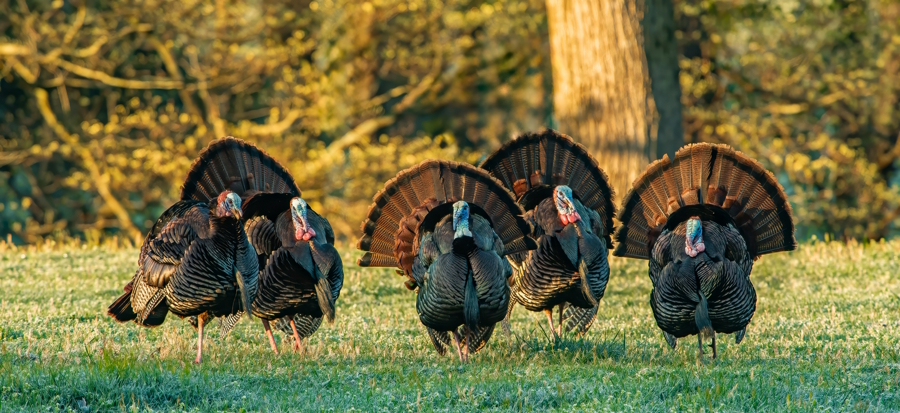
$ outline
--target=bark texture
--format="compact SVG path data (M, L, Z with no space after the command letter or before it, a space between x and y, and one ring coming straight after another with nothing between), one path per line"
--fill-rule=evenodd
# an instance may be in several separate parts
M554 92L554 109L560 132L570 135L587 147L609 175L611 184L623 195L649 163L666 153L673 153L682 143L680 88L678 84L677 50L674 43L674 21L671 0L647 0L654 15L645 22L650 25L652 64L648 66L641 26L644 13L642 0L547 0ZM650 84L651 75L659 76L659 92L652 94ZM666 130L658 134L656 103L660 104L662 116L658 125Z

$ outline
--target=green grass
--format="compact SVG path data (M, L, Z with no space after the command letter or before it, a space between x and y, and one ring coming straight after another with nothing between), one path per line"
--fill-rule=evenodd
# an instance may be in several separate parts
M349 264L335 324L324 327L308 341L305 354L291 354L288 339L278 335L281 356L270 353L259 320L243 320L228 338L211 329L202 366L193 365L195 334L187 322L171 316L161 328L151 330L113 322L104 311L131 276L136 264L136 251L75 248L64 251L0 251L0 411L471 411L475 409L541 411L899 411L900 407L900 282L898 275L900 242L865 246L836 244L804 245L797 253L768 255L757 262L752 277L759 294L758 309L743 343L735 346L732 336L720 336L720 359L698 361L695 338L686 338L674 352L667 348L647 305L650 289L645 261L613 259L611 279L596 322L587 336L550 343L543 331L544 316L518 309L513 318L514 337L498 331L490 343L467 364L435 355L414 312L414 296L393 271L361 269ZM347 250L344 263L355 263L356 252Z

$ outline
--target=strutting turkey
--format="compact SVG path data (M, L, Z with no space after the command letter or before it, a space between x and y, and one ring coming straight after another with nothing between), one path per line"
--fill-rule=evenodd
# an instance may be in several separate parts
M363 234L357 247L366 252L359 262L362 267L400 267L399 273L408 277L407 288L417 291L416 310L437 352L443 355L450 344L451 334L461 362L484 346L492 334L495 324L504 318L510 297L508 283L512 270L503 256L532 249L536 246L529 237L531 227L521 216L523 212L509 192L485 171L470 165L447 161L427 160L400 173L386 183L384 189L376 194L362 227Z
M608 251L611 247L611 234L615 212L614 193L605 174L585 148L569 137L552 130L526 134L507 143L484 161L480 167L487 170L516 195L517 201L526 212L525 219L531 223L534 230L530 235L538 245L536 250L508 255L516 271L511 282L512 298L509 309L510 314L516 302L531 311L541 311L546 314L552 334L557 337L563 330L583 333L587 331L595 318L609 278ZM559 325L554 327L552 309L559 306Z
M754 160L726 145L701 143L686 146L679 150L671 163L667 155L649 166L626 197L620 217L622 223L615 235L617 245L613 255L649 260L649 273L653 286L650 302L655 319L670 347L675 348L678 338L698 333L698 350L703 354L703 339L711 340L712 356L717 357L715 333L735 333L735 343L741 343L756 307L756 293L749 278L754 260L763 254L796 249L791 208L781 187L773 175Z
M250 307L257 293L259 262L256 252L248 240L242 222L242 199L258 191L282 193L299 192L287 171L265 153L249 143L229 136L211 143L193 163L182 187L180 200L162 214L144 241L139 258L139 268L121 296L109 307L108 313L118 321L133 320L140 325L150 327L162 324L168 312L188 319L198 331L196 364L202 362L203 330L207 320L223 316L222 327L226 334Z
M276 327L294 337L294 348L300 350L302 339L312 335L320 326L323 317L332 323L335 315L335 304L343 285L343 268L341 259L334 246L334 233L328 221L312 210L300 196L299 190L294 187L287 193L260 193L250 196L244 204L244 212L248 237L259 256L261 272L258 292L253 304L253 314L261 319L272 350L278 352L269 322L275 320Z

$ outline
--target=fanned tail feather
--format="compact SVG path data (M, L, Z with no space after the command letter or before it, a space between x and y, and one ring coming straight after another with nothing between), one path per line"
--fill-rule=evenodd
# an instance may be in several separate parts
M471 165L448 161L428 160L403 171L385 184L384 188L375 195L361 229L363 234L356 246L366 254L357 262L362 267L397 267L403 270L412 283L411 269L413 260L418 251L419 236L423 229L433 228L439 218L452 211L452 203L461 200L465 201L470 205L472 212L486 217L504 244L504 252L508 254L536 248L535 244L528 236L531 232L531 227L521 216L524 212L516 202L512 194L498 181L486 172Z
M244 311L240 311L224 318L220 318L220 333L223 337L229 334L229 333L236 325L240 320L244 313Z
M773 252L796 249L792 211L786 195L774 176L756 161L724 144L701 143L685 146L676 153L673 162L666 156L650 165L647 170L635 183L625 199L620 217L622 223L615 235L617 245L613 255L649 259L650 249L663 228L673 228L693 215L725 225L732 224L739 230L747 245L749 253L754 257Z
M587 332L594 321L599 308L597 305L590 308L582 308L571 305L566 305L563 315L565 331L570 332L574 332L578 334L583 334Z
M480 326L474 330L465 325L461 326L459 333L464 339L463 342L467 349L469 354L474 354L484 347L492 335L496 326L495 324L488 326Z
M142 313L139 315L138 324L149 326L160 325L168 310L168 307L165 301L165 290L159 288L146 304ZM160 320L160 312L162 316Z
M114 301L108 308L107 314L119 322L124 322L134 320L137 318L137 314L133 310L131 306L131 291L129 290Z
M297 314L292 317L282 317L274 322L274 327L288 336L293 336L293 331L289 321L292 318L294 321L299 337L303 339L310 337L316 332L321 325L323 317L315 317L301 314Z
M487 170L515 194L519 203L527 210L531 209L539 202L551 194L553 188L559 185L568 185L584 206L597 212L601 219L605 233L596 235L606 238L608 247L612 245L610 238L616 209L614 203L614 191L605 172L600 168L598 163L582 145L576 142L570 137L549 129L538 133L530 133L522 135L507 143L482 162L480 168Z
M449 332L443 331L439 331L426 327L427 333L437 353L442 356L446 354L447 347L451 345L450 336Z
M180 199L184 200L191 199L205 202L216 198L221 191L230 190L243 197L247 193L252 191L282 193L289 193L295 196L300 196L300 191L290 173L269 155L252 144L230 136L212 142L193 163L183 184Z

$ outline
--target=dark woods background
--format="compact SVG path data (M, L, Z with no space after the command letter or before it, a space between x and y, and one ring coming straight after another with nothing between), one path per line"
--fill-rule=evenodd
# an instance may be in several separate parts
M558 122L563 89L555 84L548 10L556 1L380 0L265 1L260 0L176 1L46 1L0 0L0 232L19 244L72 235L94 240L113 235L136 240L174 200L189 163L210 140L230 134L257 143L290 169L313 208L328 217L340 236L352 238L374 192L395 172L429 156L476 163L516 133L552 126L581 139ZM831 234L840 238L877 239L895 234L900 217L900 92L900 3L892 0L841 1L675 0L674 22L684 142L727 142L753 155L776 174L792 200L801 238ZM625 1L626 12L638 24L666 9ZM594 152L602 166L615 164L614 145ZM658 135L658 115L647 125L652 138ZM628 189L616 186L620 198Z

